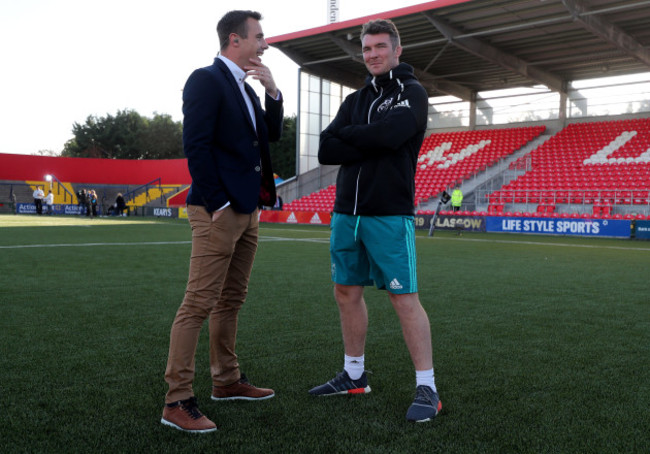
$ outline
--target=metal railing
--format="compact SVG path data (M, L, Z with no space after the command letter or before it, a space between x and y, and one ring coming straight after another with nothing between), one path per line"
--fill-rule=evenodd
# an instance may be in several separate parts
M73 203L75 199L75 195L67 189L67 187L54 175L50 175L51 178L56 181L57 185L56 196L60 195L62 187L64 191L63 197L64 195L64 203L68 203L68 195L70 198L70 203ZM53 184L52 186L52 182L50 182L50 187L52 190Z
M151 202L148 192L151 187L157 186L161 193L161 197L163 201L167 199L166 198L162 190L161 177L153 180L123 194L126 203L132 202L140 193L145 192L147 202Z

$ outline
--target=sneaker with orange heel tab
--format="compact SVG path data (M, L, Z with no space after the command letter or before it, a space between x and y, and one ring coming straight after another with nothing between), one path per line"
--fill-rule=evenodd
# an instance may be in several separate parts
M326 383L313 388L309 390L309 394L317 396L325 396L351 394L363 394L368 393L372 390L368 385L366 372L363 373L360 378L356 380L352 380L346 371L344 371L337 374L336 377Z

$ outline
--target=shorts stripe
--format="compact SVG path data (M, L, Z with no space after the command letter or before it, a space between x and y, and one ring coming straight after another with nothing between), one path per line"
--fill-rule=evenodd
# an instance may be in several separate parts
M413 293L417 292L417 282L416 259L415 243L414 232L414 227L413 223L411 219L404 218L404 222L406 234L407 251L408 257L408 262L410 286L410 292Z

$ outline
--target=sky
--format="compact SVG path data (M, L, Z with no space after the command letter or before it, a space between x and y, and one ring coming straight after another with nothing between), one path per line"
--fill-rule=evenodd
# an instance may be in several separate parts
M234 3L212 0L1 0L0 8L0 153L34 154L42 150L60 151L72 136L73 123L83 124L88 116L114 115L120 110L134 110L145 117L152 117L154 113L171 115L175 121L182 121L181 91L188 76L194 69L211 64L219 49L216 23L230 9L250 9L263 13L262 27L267 38L322 26L328 23L328 0L251 0ZM270 47L262 59L271 70L285 100L285 115L296 114L298 67L278 50ZM339 22L417 4L424 1L358 0L339 0ZM258 81L253 81L254 88L263 93Z

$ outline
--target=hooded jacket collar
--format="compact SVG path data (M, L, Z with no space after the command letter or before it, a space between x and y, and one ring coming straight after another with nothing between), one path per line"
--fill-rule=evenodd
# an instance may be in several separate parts
M414 73L413 67L405 63L400 63L388 72L379 76L373 76L369 74L366 79L366 85L372 87L375 91L379 91L380 87L383 88L388 86L391 82L395 81L402 86L402 82L408 79L417 79Z

